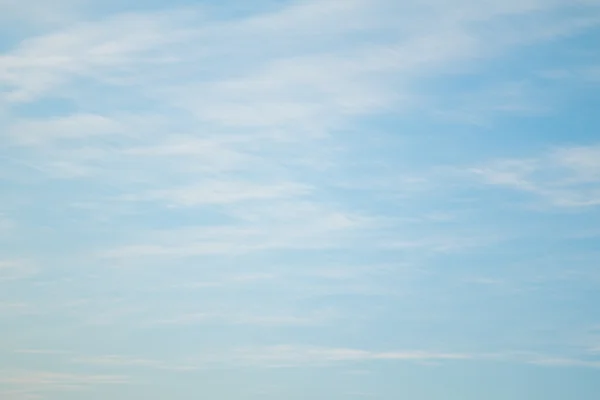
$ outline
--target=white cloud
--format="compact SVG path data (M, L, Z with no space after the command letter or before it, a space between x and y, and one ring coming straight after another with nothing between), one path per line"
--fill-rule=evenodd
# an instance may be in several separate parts
M0 237L1 237L7 234L14 232L17 227L17 222L12 219L0 213Z
M117 367L135 367L159 369L180 372L197 370L198 366L172 363L152 359L129 357L121 355L108 355L106 356L84 357L75 358L71 360L72 363L108 367L112 368Z
M232 137L232 135L210 135L204 134L199 137L192 135L171 135L163 141L157 143L131 147L123 150L123 156L128 157L135 157L140 163L155 162L164 164L175 161L181 164L177 169L189 172L214 173L230 172L253 168L261 163L262 157L246 145L250 138L238 137Z
M397 351L393 350L382 351L342 347L326 347L290 344L286 345L222 348L206 350L199 354L188 353L183 357L162 359L115 354L107 355L77 355L69 352L57 353L67 363L107 368L111 370L122 369L130 372L136 369L152 369L179 372L190 372L209 369L250 367L271 368L307 368L339 366L347 363L357 369L360 364L376 362L407 362L428 365L457 361L466 362L507 363L527 364L548 367L569 367L600 368L600 362L592 358L579 358L575 356L542 354L530 352L508 351L488 353L408 350ZM122 375L93 375L27 371L6 370L6 374L0 379L0 383L5 383L14 387L25 386L33 392L88 389L97 385L132 383L130 379ZM368 373L368 371L352 369L346 373Z
M184 12L126 14L64 26L21 42L0 57L0 85L9 89L0 94L2 132L21 161L48 175L82 179L91 194L68 193L70 202L112 223L115 238L100 263L125 266L155 262L175 267L174 258L218 255L222 258L278 250L364 249L425 254L469 249L495 240L473 232L423 232L409 223L400 230L398 221L369 215L387 210L355 211L354 199L336 198L337 176L328 173L346 161L337 151L363 144L345 135L357 118L383 113L397 115L412 108L430 108L440 93L425 93L418 88L429 77L477 66L479 61L525 45L574 33L598 23L596 7L584 15L557 19L552 15L567 1L425 1L414 5L382 0L294 2L273 13L220 21L191 8ZM529 159L503 160L472 169L486 183L539 195L560 206L600 205L600 151L592 146L564 149ZM378 361L437 362L447 360L488 360L490 356L457 352L415 351L387 351L301 346L276 346L225 351L194 363L172 363L145 357L106 356L74 357L72 362L109 368L132 367L184 371L207 365L307 366ZM93 300L60 309L61 315L98 325L148 324L159 323L175 325L193 324L250 325L269 328L280 326L318 326L336 319L337 314L285 309L287 298L282 297L277 311L191 312L188 304L182 309L165 300L167 313L132 296L98 304ZM398 282L370 282L365 271L313 266L302 271L279 275L251 273L188 281L187 287L234 287L267 281L291 295L335 292L339 288L330 282L320 286L318 280L340 281L343 293L381 293ZM438 107L467 120L496 113L538 110L526 86L492 86L485 92L460 97L451 92L452 104ZM0 383L38 388L72 389L108 383L127 383L127 377L7 371ZM118 219L120 210L146 212L146 208L174 207L185 216L217 208L225 223L157 230L151 217L140 223ZM22 109L51 98L69 102L78 113L47 118L17 116ZM25 265L0 263L0 280L26 277L30 272ZM592 362L540 357L537 364L597 366ZM0 314L20 313L31 308L22 303L0 303ZM408 178L391 185L410 185L417 192L430 183ZM425 216L420 226L449 218L442 213ZM147 269L131 279L138 290L146 277ZM113 278L109 287L130 285ZM499 283L479 278L481 284Z
M545 199L555 206L564 207L587 207L600 205L600 146L596 145L560 148L538 157L527 159L502 160L491 163L485 166L472 169L471 171L482 178L486 184L503 186L525 192L529 192Z
M310 193L310 187L303 185L291 183L269 184L258 184L240 181L241 182L229 182L221 180L222 181L210 181L188 187L161 190L140 195L139 198L149 200L156 199L165 201L171 205L186 206L193 206L214 204L219 205L225 205L245 201L274 199L299 196Z
M422 73L429 68L439 69L440 63L467 59L490 48L488 41L466 28L469 23L557 7L563 2L509 2L501 7L469 1L451 5L444 2L423 3L418 26L408 23L416 16L403 7L398 8L385 1L367 2L312 1L292 5L280 11L231 22L203 21L201 28L190 9L177 12L120 15L97 22L81 24L27 41L0 61L0 77L16 87L9 99L26 100L58 87L79 76L86 76L114 83L134 82L148 84L147 89L158 86L144 80L161 72L151 70L158 66L171 74L189 70L189 62L198 61L211 74L224 65L223 56L247 55L244 49L250 41L269 43L259 60L245 57L244 72L227 66L238 78L218 78L217 83L193 82L177 85L179 95L175 101L194 110L206 119L226 124L239 123L264 126L271 118L274 123L309 117L325 117L324 113L332 111L338 113L368 111L386 104L397 96L375 75L383 72ZM382 31L400 36L396 42L376 45L349 46L343 37L356 31L375 36ZM291 43L297 46L303 56L285 54ZM323 43L328 44L328 56L322 55ZM199 97L197 89L204 89ZM332 14L337 22L331 23Z
M499 240L499 238L488 235L484 236L481 234L472 234L466 235L458 232L454 232L446 235L430 234L423 238L405 239L389 239L380 246L389 249L396 249L409 250L413 249L419 251L425 250L435 253L451 253L465 251L475 248L489 245Z
M415 351L398 352L394 351L382 352L345 348L333 348L306 346L279 345L259 348L240 349L232 353L232 361L243 365L264 366L269 367L326 365L334 363L347 363L377 361L407 361L418 362L452 360L466 360L476 358L474 355L458 353Z
M100 22L76 24L65 29L23 41L18 48L10 53L0 56L0 82L12 89L7 91L1 99L2 103L27 102L50 94L53 98L61 93L60 89L77 79L92 78L110 81L112 75L126 69L136 62L161 63L160 59L148 54L158 47L168 45L183 32L177 28L175 16L169 12L162 14L127 14L109 18Z
M68 351L60 350L38 349L19 349L14 351L14 353L20 354L41 355L48 355L52 356L57 355L61 355L70 354L70 352Z
M413 362L423 364L438 363L448 361L510 362L537 365L549 367L573 367L600 368L600 361L571 357L543 355L533 353L513 352L509 351L493 353L470 353L426 351L377 351L348 348L339 348L287 345L280 345L255 348L239 349L231 353L229 360L235 364L247 366L280 367L327 366L340 363L354 363L378 361L383 362Z
M96 356L80 356L69 359L70 363L110 368L125 368L131 372L131 368L155 369L179 372L191 372L204 369L211 369L223 367L323 367L343 363L356 363L376 361L390 362L398 361L422 363L478 359L473 355L457 353L409 351L403 352L381 352L361 350L346 348L331 348L308 346L279 345L263 347L230 349L223 349L217 352L213 351L206 351L200 356L189 355L180 360L163 360L116 355ZM120 383L120 377L115 377L114 383ZM106 381L110 381L109 377L105 377Z
M26 120L13 124L9 130L8 134L13 137L16 142L20 144L31 145L40 145L45 143L63 139L87 139L91 136L111 134L119 133L123 133L124 129L120 123L104 116L91 114L77 114L66 117L58 117L41 120Z
M8 390L0 389L0 396L5 400L32 400L43 399L43 395L39 394L33 393L31 389L25 389Z
M575 367L596 368L600 368L600 361L594 360L588 360L568 358L552 357L543 357L536 359L532 360L528 363L532 364L553 367Z
M34 394L52 391L68 391L89 389L98 385L106 385L123 384L131 382L126 376L110 375L103 375L81 374L26 370L5 369L0 371L0 383L6 386L30 390Z
M432 108L434 109L433 116L455 122L490 127L501 114L536 116L547 114L551 110L553 105L546 104L544 100L545 93L541 89L526 81L507 81L505 82L496 82L482 88L462 93L452 93L447 96L441 96L444 103Z
M0 0L0 21L8 27L15 29L23 28L24 23L28 29L33 29L46 28L60 26L65 23L72 22L76 18L77 14L75 9L83 0L56 0L50 5L46 0L29 0L25 1L15 0Z
M359 239L361 233L375 226L375 222L366 217L329 208L317 202L306 202L295 200L269 201L255 205L246 202L227 209L228 214L236 220L232 225L180 228L169 230L145 232L137 239L138 243L119 247L104 253L106 257L125 260L151 256L184 257L212 254L220 254L237 255L246 253L277 249L318 249L339 247Z
M570 170L572 175L571 178L574 183L596 182L600 182L600 145L586 146L564 148L556 151L553 157L562 167Z
M30 304L22 302L0 302L0 316L4 316L29 314L33 312L33 309Z
M37 268L30 262L22 260L4 260L0 259L0 283L6 281L10 281L18 279L22 279L27 278L37 273Z
M255 315L239 313L222 313L200 312L180 315L170 318L156 320L151 324L168 325L191 325L214 324L237 325L274 326L301 326L320 325L328 322L335 316L331 313L326 313L322 312L307 316L287 315Z
M259 283L270 282L280 278L280 274L268 273L260 273L245 273L229 274L214 280L191 281L173 285L172 288L177 290L184 289L199 289L215 287L224 287L234 285L249 285Z
M513 1L500 5L490 2L462 1L456 4L433 1L407 7L387 1L324 1L294 2L271 12L235 19L217 20L193 7L171 11L121 14L94 21L82 21L24 41L0 58L0 81L9 88L2 103L28 102L48 97L72 101L80 108L148 104L152 114L169 121L158 128L160 134L148 135L148 124L130 123L120 115L90 113L46 120L10 122L13 133L19 140L44 144L51 138L81 138L110 131L137 140L131 143L113 138L107 143L56 143L41 156L37 152L30 154L34 166L55 176L76 178L101 175L122 183L167 178L182 171L213 172L242 168L263 168L279 164L290 165L301 158L299 152L281 162L264 162L281 148L281 141L309 144L313 150L303 147L305 155L320 147L319 139L348 124L357 117L431 103L413 88L422 78L451 70L453 65L471 62L532 41L552 39L516 32L510 40L506 34L519 30L506 17L560 9L567 2ZM534 31L557 26L553 17L529 28ZM233 144L222 139L232 135L245 138L243 143ZM497 21L493 31L480 26L487 21ZM578 31L578 27L565 27L560 34ZM593 7L587 15L596 15Z

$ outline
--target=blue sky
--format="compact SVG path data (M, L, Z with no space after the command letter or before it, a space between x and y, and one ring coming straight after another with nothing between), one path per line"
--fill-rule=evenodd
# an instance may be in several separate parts
M522 400L596 399L600 389L600 145L600 3L596 0L440 0L199 1L0 0L0 398L10 400L313 399Z

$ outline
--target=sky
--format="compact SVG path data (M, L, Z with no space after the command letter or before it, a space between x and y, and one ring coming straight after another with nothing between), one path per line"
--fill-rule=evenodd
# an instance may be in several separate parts
M600 53L600 0L225 0L221 1L161 0L0 0L0 397L4 400L198 400L402 399L411 400L595 400L600 392Z

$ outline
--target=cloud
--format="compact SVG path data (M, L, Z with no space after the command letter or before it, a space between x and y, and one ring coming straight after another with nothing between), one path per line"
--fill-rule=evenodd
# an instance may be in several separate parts
M160 63L160 60L150 54L157 46L167 45L181 34L181 30L170 24L178 19L169 12L160 14L126 14L108 18L100 22L81 23L62 30L25 40L13 51L0 57L0 82L9 87L0 100L6 104L28 102L50 95L55 97L62 88L82 78L92 78L110 81L112 74L139 62Z
M306 346L291 346L283 345L263 348L236 351L234 357L238 362L266 366L294 366L327 364L345 362L390 361L411 361L415 362L428 361L457 360L466 360L474 358L473 355L457 353L445 353L412 351L402 352L381 352L344 348L326 348Z
M176 104L192 112L201 119L228 126L243 127L270 127L291 126L296 131L300 130L313 132L329 128L351 118L393 109L397 111L406 103L412 106L422 100L412 92L411 84L426 76L436 75L442 67L451 70L455 65L498 54L509 49L541 40L548 40L579 29L579 25L594 25L599 19L576 20L564 26L549 23L550 28L533 24L533 28L522 29L509 22L497 24L495 31L470 28L485 22L519 14L526 16L533 11L547 11L560 6L560 2L553 3L528 2L526 7L513 1L504 7L483 7L473 2L464 2L449 9L445 3L435 2L428 4L432 8L423 11L428 19L420 19L418 28L409 22L413 13L391 8L387 2L374 2L374 9L381 7L382 14L378 16L381 28L372 30L378 33L384 32L399 39L389 42L355 46L351 51L342 46L342 50L332 49L326 54L309 52L303 56L275 57L256 69L250 68L243 76L191 87L182 87L170 93L178 98ZM506 101L494 107L505 111L510 107L515 108L513 90L505 93ZM385 11L397 16L404 24L395 19L396 33L391 29ZM364 14L352 16L364 21Z
M230 325L243 325L266 326L276 327L277 326L303 326L320 325L329 322L332 318L333 314L323 312L308 316L284 315L253 315L247 314L199 312L180 315L175 317L158 320L151 323L161 325L200 325L207 324Z
M600 361L596 360L587 360L567 358L558 358L546 357L532 360L529 362L530 364L546 366L551 367L572 367L595 368L600 368Z
M590 182L594 183L600 181L600 145L594 145L592 146L583 146L558 149L553 156L557 163L562 167L570 170L572 175L571 178L574 183L583 183Z
M15 390L25 390L33 395L54 392L88 390L100 385L114 385L125 384L131 382L126 376L112 375L84 374L63 373L43 371L5 369L0 371L0 384Z
M571 357L566 357L507 351L492 353L471 353L424 351L377 351L348 348L335 348L310 346L280 345L257 348L238 349L231 353L230 360L235 364L247 366L276 367L301 367L330 366L343 363L388 362L412 362L422 364L426 364L455 361L482 362L494 362L528 364L550 367L571 367L600 368L600 361Z
M281 149L283 142L310 144L302 156L321 147L323 138L349 126L357 117L404 110L431 104L415 87L422 79L446 72L458 64L468 64L538 40L552 40L553 35L533 35L519 30L543 31L550 27L558 29L554 13L567 2L509 2L502 6L465 0L454 5L432 0L410 8L381 0L373 2L357 1L344 2L330 1L293 2L274 10L223 21L195 8L119 14L68 25L23 41L0 58L0 80L6 87L3 103L8 104L57 99L77 105L76 109L103 109L103 112L85 113L28 121L21 118L8 123L11 136L21 142L46 145L42 158L36 149L29 157L38 170L60 177L77 178L100 175L124 185L160 177L167 180L183 170L219 172L232 167L254 170ZM130 121L117 110L138 108L147 104L139 118L163 118L158 134L146 124ZM538 12L550 12L548 20L536 20L537 24L515 24L506 19L521 16L526 19ZM73 140L111 134L111 141L78 143ZM297 151L293 156L268 165L291 165L301 157ZM576 32L585 27L567 25L555 36ZM243 143L234 144L222 139L232 135L245 138ZM493 31L480 26L490 21L498 21ZM502 109L515 98L510 90ZM596 15L592 3L585 18ZM579 16L565 19L570 22L579 22ZM165 168L156 172L157 161ZM182 153L195 160L182 160ZM263 43L259 50L252 44ZM334 14L337 22L330 23Z
M0 302L0 316L21 315L35 313L34 308L30 304L22 302Z
M143 243L119 247L104 253L105 257L116 259L128 259L147 256L156 257L186 257L210 254L224 254L235 255L277 249L312 249L335 248L357 237L357 233L373 224L368 217L331 209L317 202L289 201L267 202L256 205L245 203L234 208L228 209L228 213L235 219L235 223L231 225L185 228L159 231L143 234L146 238Z
M160 74L158 85L168 88L171 83L164 74L151 69L166 67L169 74L188 70L190 61L210 60L206 68L223 68L224 54L245 57L246 77L222 79L207 83L203 81L176 85L178 97L171 100L209 120L226 124L269 125L309 118L324 117L328 111L342 114L373 110L397 98L376 75L383 72L422 73L445 62L469 59L476 53L484 53L490 49L486 32L471 31L466 27L471 23L561 7L565 2L509 2L503 7L482 6L476 2L464 1L451 7L443 2L428 2L417 8L419 26L409 22L416 16L403 7L395 8L387 1L365 2L310 1L293 4L278 11L234 21L207 21L189 9L173 12L125 14L95 22L85 23L27 41L0 62L5 72L0 76L16 88L8 98L26 100L58 88L75 78L88 76L113 84L150 84L146 79ZM349 46L344 36L356 32L381 40L381 33L391 34L400 40L389 44ZM261 41L268 37L270 45L251 59L243 49L251 41ZM302 51L290 54L290 41ZM400 25L392 15L399 16L408 23ZM519 43L533 38L517 34ZM173 50L188 51L185 59ZM323 55L324 42L330 55ZM339 23L330 24L332 14ZM232 71L231 63L223 72ZM198 19L205 23L199 29ZM278 26L287 27L282 33Z
M13 0L0 0L0 21L8 27L15 29L19 28L23 30L25 24L26 30L44 28L60 26L66 23L73 22L77 15L76 8L83 0L58 0L50 6L45 0L29 0L25 1Z
M537 116L548 114L553 108L554 104L548 104L542 100L546 94L541 89L528 81L512 81L508 80L485 85L480 88L457 94L453 93L448 96L441 96L439 105L432 107L434 117L456 123L477 125L489 128L504 114L510 116L516 115Z
M515 190L533 194L544 199L554 206L571 208L578 207L592 207L600 205L600 145L595 145L559 148L537 157L526 159L513 159L496 161L485 166L474 168L470 171L480 177L486 184L506 187Z
M184 359L158 360L158 359L120 355L77 355L71 352L49 352L31 353L35 355L55 355L71 363L109 368L123 368L131 371L131 368L156 369L183 372L216 367L297 367L324 367L342 363L385 362L420 362L471 360L481 359L485 356L464 353L417 351L376 351L347 348L337 348L299 345L277 345L270 346L239 348L226 348L214 351L206 351L201 355L188 354ZM117 375L82 375L62 374L24 372L4 381L13 383L38 382L50 385L71 382L75 385L113 384L130 382L124 377Z
M57 117L49 119L39 120L27 120L14 124L8 134L13 136L16 141L22 144L37 145L62 139L86 139L92 136L105 134L118 133L124 131L119 123L103 116L91 114L78 114L66 117Z
M329 368L344 365L353 367L346 373L353 374L369 373L365 370L355 369L367 363L415 363L423 365L437 365L450 362L495 363L509 363L531 365L553 368L600 368L600 363L597 359L563 355L552 355L529 352L504 351L489 353L408 350L397 350L382 351L343 347L326 347L288 344L283 345L244 347L234 347L206 350L199 354L188 352L184 357L164 359L130 356L120 354L104 355L78 355L71 352L47 352L57 356L70 364L81 365L113 371L122 370L130 373L142 370L159 370L179 373L236 368ZM81 374L55 373L49 372L6 370L7 374L0 378L0 382L17 388L22 385L33 393L52 391L90 389L94 386L133 383L125 375Z
M38 270L31 262L23 260L4 260L0 259L0 283L13 280L24 279L36 274Z
M33 393L31 389L26 389L6 390L0 389L0 395L3 399L10 400L32 400L43 399L43 395L39 394Z
M161 190L139 195L141 199L153 199L166 201L170 204L178 206L194 206L211 204L222 205L230 204L244 201L263 200L300 196L310 193L311 188L305 185L290 183L286 182L277 184L261 184L246 182L229 182L221 180L222 181L210 181L190 187L177 188Z
M459 314L443 316L459 324L472 316L452 307L464 300L450 276L455 270L481 285L508 286L513 280L469 269L497 267L474 247L499 244L501 233L493 220L465 218L451 207L464 207L428 189L441 182L421 177L412 147L395 147L396 141L427 140L417 151L431 152L430 142L449 132L423 132L410 121L453 120L462 123L488 123L498 116L544 111L547 105L539 87L526 80L487 78L472 91L469 82L499 56L523 56L528 46L560 39L598 26L598 2L556 0L460 1L430 0L408 3L385 0L318 0L272 3L259 12L234 14L218 5L210 9L195 6L150 12L130 11L69 21L69 12L4 50L0 60L0 147L6 149L8 187L23 201L6 220L22 226L24 251L37 254L54 285L37 285L31 289L37 304L16 301L0 302L1 316L44 311L38 340L46 336L45 324L63 331L65 343L94 343L93 335L116 334L126 347L133 339L142 351L133 357L111 351L103 355L36 349L34 343L23 344L19 354L35 365L34 357L56 357L78 368L147 373L151 384L158 374L216 368L347 366L371 363L508 362L597 368L597 362L574 354L542 355L484 354L461 351L370 349L339 343L337 347L294 345L247 347L247 336L232 344L224 337L186 347L184 360L162 360L151 347L157 337L130 336L130 329L155 332L167 341L197 330L226 330L277 331L283 343L294 343L287 335L310 331L315 341L349 327L367 329L376 341L382 312L408 290L419 295L394 309L398 317L431 309L438 299L417 303L432 293L457 295L442 306ZM495 161L469 169L467 175L489 185L530 194L559 207L580 208L600 205L600 152L596 146L563 147L536 156ZM129 376L4 370L0 382L13 388L12 396L131 383ZM35 263L0 260L0 284L32 276ZM35 22L39 3L26 0L10 7ZM515 255L495 248L487 254L501 254L499 263ZM436 274L447 266L442 275L416 281L414 275ZM52 225L52 235L39 228L40 223ZM390 179L374 165L401 178Z
M7 217L2 214L0 214L0 237L2 237L7 234L10 233L14 232L17 228L17 223L12 219Z
M63 355L70 354L70 351L60 350L38 349L17 349L19 350L14 350L14 353L20 354L41 355L50 355L48 356Z
M143 358L137 358L120 355L106 355L108 356L82 357L72 359L71 362L77 364L100 366L111 368L118 367L130 368L131 367L147 368L181 372L198 370L198 366L178 364Z
M224 135L189 135L171 135L164 140L144 145L131 146L122 150L123 156L128 157L134 157L138 163L158 162L164 165L168 163L175 163L174 168L181 172L208 173L215 173L233 172L258 167L264 161L259 151L253 151L252 145L246 145L251 141L251 137Z

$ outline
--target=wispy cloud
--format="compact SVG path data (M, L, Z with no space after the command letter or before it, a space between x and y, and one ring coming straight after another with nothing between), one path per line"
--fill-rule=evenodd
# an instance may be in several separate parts
M42 399L44 395L34 393L31 389L12 389L6 390L0 389L0 394L3 399L12 400L31 400Z
M36 120L25 120L13 124L8 134L13 137L16 142L23 145L35 145L39 146L61 140L87 139L97 135L108 135L112 134L123 133L124 127L117 122L101 115L85 114L67 116L48 119Z
M35 309L30 304L22 302L0 302L0 316L20 315L27 314L35 313Z
M6 333L13 350L6 359L35 369L2 369L0 397L53 399L70 390L94 391L93 397L111 397L114 384L149 383L126 394L134 397L158 382L168 390L201 373L249 368L279 368L348 370L393 363L493 365L507 363L552 367L599 368L594 343L584 351L538 337L541 329L593 319L583 300L597 282L590 272L598 262L591 238L571 216L594 223L600 199L600 149L594 138L549 131L554 141L524 132L520 151L513 128L538 124L578 109L576 119L589 112L572 95L573 79L594 80L594 46L576 40L600 27L600 4L595 0L422 1L362 0L239 1L205 5L163 1L95 4L86 0L59 0L50 7L39 0L0 1L0 33L10 32L0 43L0 249L7 255L0 262L0 317L16 325ZM523 194L570 213L535 213L536 228L523 233L520 220L528 210L507 206L511 196L480 196L489 189ZM558 233L536 234L547 227L560 225L578 233L563 247ZM370 390L336 388L336 392L368 397ZM540 353L502 351L502 343L519 348L536 348ZM254 387L251 395L286 397L279 389L262 393ZM276 379L281 387L299 393L292 380ZM559 279L537 279L553 266ZM523 148L544 148L548 151L524 156ZM539 246L549 257L536 258ZM556 109L573 100L571 110ZM518 229L520 242L509 241Z
M86 357L75 358L71 360L72 363L105 367L110 368L126 368L128 369L132 367L143 368L149 368L180 372L187 371L193 371L199 369L199 366L179 364L143 358L138 358L128 357L121 355L110 355L106 356Z
M8 281L27 278L37 273L38 269L34 266L32 262L24 260L4 260L0 259L0 283Z
M109 81L114 72L131 67L133 62L161 62L150 54L157 46L169 44L183 32L174 25L169 25L174 21L172 13L158 14L129 14L110 17L100 22L92 22L80 24L45 35L26 40L14 51L0 58L0 79L13 90L6 91L2 99L5 102L27 102L46 95L52 91L59 90L69 84L76 77L93 77ZM116 69L109 73L111 68Z
M4 237L3 236L13 232L17 227L17 226L16 222L4 215L0 214L0 237Z
M231 325L281 326L301 326L320 325L329 322L335 316L330 313L323 312L308 316L282 315L250 315L238 314L216 313L205 313L201 312L181 315L153 322L152 324L165 325L197 325L208 324Z
M38 349L36 349L32 348L30 349L22 349L14 350L14 353L20 354L41 355L55 356L58 355L66 355L71 353L69 351L61 350Z
M157 191L139 195L140 199L157 200L165 201L174 206L194 206L215 204L218 205L225 205L245 201L274 199L301 196L310 192L310 187L286 182L279 184L271 184L263 185L246 182L209 181L202 184L190 187L176 188Z
M197 123L201 131L219 133L245 128L256 139L318 137L358 116L376 113L421 101L411 87L414 79L448 68L451 63L470 62L475 58L533 41L552 39L552 34L541 37L514 34L515 26L508 22L490 36L490 32L473 28L477 23L511 16L558 9L565 3L528 2L527 7L513 1L502 7L484 7L469 0L450 8L443 3L425 4L408 13L385 2L325 2L300 3L266 15L254 16L237 21L197 23L205 18L187 9L175 12L126 14L87 23L25 41L0 61L0 79L14 90L6 92L5 101L31 101L47 95L75 97L77 102L89 104L90 100L82 97L89 88L85 79L97 80L117 90L127 90L123 100L160 102L162 108L175 106L187 112L180 116ZM36 132L43 128L49 138L62 125L60 137L74 137L102 131L119 131L123 124L104 114L82 114L49 121L29 122L20 122L10 129L16 133L28 130L19 141L40 140ZM261 42L268 36L270 45L251 57L240 50L250 41ZM347 47L346 35L358 33L374 39L362 45ZM192 65L204 65L207 70L202 80L192 73ZM333 13L346 18L344 24L330 24L327 16ZM577 24L554 33L560 35L581 29ZM272 34L275 26L287 26L284 32L278 32L276 41ZM332 38L324 42L315 32L327 33ZM290 43L306 43L295 50L290 53ZM184 84L172 80L176 76L189 77ZM403 15L404 24L389 15ZM240 63L232 62L231 54L240 59ZM180 125L171 123L170 133ZM420 24L409 23L417 16ZM381 41L382 35L395 38ZM114 162L114 155L106 163Z
M38 395L44 395L50 392L57 392L72 391L89 390L100 385L112 385L125 384L131 382L126 376L108 375L79 374L26 370L15 370L5 369L1 371L0 383L7 387L15 393L23 390L25 394L33 396Z
M600 365L597 360L586 360L582 358L542 355L533 353L508 351L491 353L428 351L409 350L405 351L379 351L350 348L340 348L294 345L279 345L273 346L250 348L240 348L223 355L223 359L234 365L269 367L330 367L340 364L352 364L372 362L408 362L425 364L462 361L463 362L473 362L530 364L551 367L575 367L598 368ZM213 360L209 355L206 360Z
M472 172L481 177L487 184L502 186L534 194L559 207L592 207L600 204L600 145L559 148L541 156L528 159L518 159L497 161L489 165L473 169Z
M600 368L600 361L596 360L588 360L568 358L553 358L549 357L545 358L544 357L532 360L528 363L532 364L553 367L572 367L595 368Z
M333 363L346 363L376 361L408 361L417 362L451 360L468 360L476 357L469 354L455 353L410 351L404 352L382 352L345 348L328 348L305 346L294 346L283 345L252 349L241 349L236 351L233 356L235 362L248 365L256 365L272 367L318 365L325 365Z
M208 254L227 254L232 255L274 249L326 248L339 247L343 241L351 238L353 233L370 225L369 219L362 216L349 214L325 207L317 203L307 202L285 202L260 204L257 208L245 203L243 207L230 210L230 215L237 217L238 224L231 226L215 226L203 228L179 229L153 232L145 235L145 243L121 247L105 254L106 257L121 259L149 256L186 257Z

